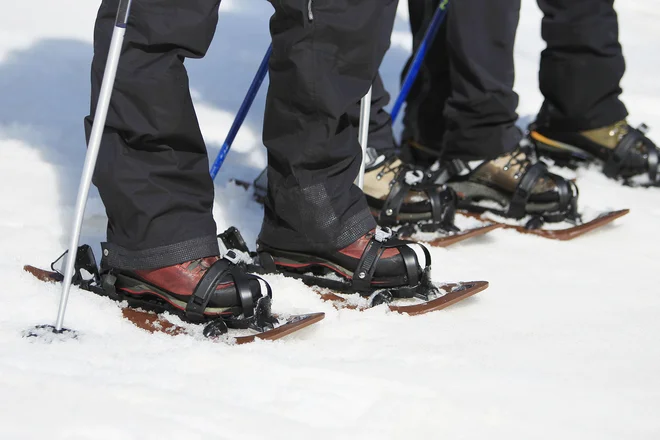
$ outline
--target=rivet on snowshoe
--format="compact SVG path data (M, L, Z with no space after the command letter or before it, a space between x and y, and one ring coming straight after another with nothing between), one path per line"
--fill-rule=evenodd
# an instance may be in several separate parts
M103 251L103 255L107 257L109 254L109 253L108 249L104 249Z
M212 321L207 324L204 328L203 333L205 337L210 338L216 338L225 334L228 332L228 328L226 324L223 319L219 318Z
M360 272L358 275L358 276L360 279L364 279L366 277L366 273L364 272Z
M393 210L391 209L387 209L386 211L386 215L389 216L391 216L393 214Z

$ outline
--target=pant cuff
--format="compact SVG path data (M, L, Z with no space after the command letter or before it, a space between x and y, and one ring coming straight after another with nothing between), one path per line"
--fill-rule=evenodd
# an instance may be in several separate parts
M353 243L372 229L376 228L376 222L373 216L367 208L359 211L347 220L343 226L342 231L334 244L335 249L341 249Z
M195 259L220 255L217 236L204 236L173 244L142 250L129 250L112 243L101 243L103 258L102 267L129 270L143 270L154 269L178 264Z
M292 251L317 253L332 252L343 248L351 244L377 226L376 222L369 210L366 208L350 216L347 220L343 222L339 232L328 240L316 240L310 239L303 231L296 231L273 224L266 217L264 220L258 242L263 243L268 246L273 248Z

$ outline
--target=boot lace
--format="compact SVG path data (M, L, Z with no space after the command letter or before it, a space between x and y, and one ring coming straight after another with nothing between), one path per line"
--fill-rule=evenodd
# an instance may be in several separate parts
M376 175L377 180L381 180L384 177L389 174L393 174L396 176L403 164L400 161L397 165L393 165L397 162L397 157L393 156L385 162L380 172Z
M394 184L396 176L405 171L404 178L406 183L411 186L421 183L424 179L424 175L423 171L415 169L399 160L397 164L398 157L394 156L384 163L383 167L376 177L378 181L389 174L393 175L390 185Z
M509 159L503 168L504 171L515 170L513 178L518 180L522 175L532 163L528 151L523 149L522 147L518 146L510 154Z

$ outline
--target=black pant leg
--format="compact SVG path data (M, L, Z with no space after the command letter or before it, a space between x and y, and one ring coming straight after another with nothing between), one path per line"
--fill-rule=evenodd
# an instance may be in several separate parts
M406 136L443 154L445 158L478 159L493 158L514 148L521 138L520 130L516 129L518 97L513 90L514 75L513 48L519 18L520 0L462 0L450 2L446 20L428 54L420 78L408 100L408 108L404 122L406 126ZM417 48L438 5L439 0L410 0L411 26Z
M417 77L407 97L403 117L403 130L402 137L404 150L410 153L414 161L421 164L430 164L437 159L437 155L429 155L417 149L407 150L406 145L406 140L413 140L439 154L442 150L442 141L445 131L445 119L443 115L446 102L451 90L446 34L447 28L447 17L430 45ZM417 52L438 5L440 0L408 0L410 24L413 39L413 54ZM412 61L412 55L401 74L403 82Z
M331 250L343 248L376 226L361 190L353 184L360 168L361 156L357 130L347 114L364 95L375 79L379 65L388 47L379 36L392 30L397 0L270 0L276 10L270 24L273 43L273 55L269 64L270 78L264 125L264 142L268 150L268 176L269 188L260 240L274 247L297 250Z
M542 52L539 77L540 89L545 98L538 120L542 124L550 125L559 130L578 131L602 127L623 119L627 116L627 110L619 98L621 93L620 82L625 70L625 63L618 37L618 20L613 5L614 0L537 0L544 13L542 24L542 35L548 47Z
M141 0L133 3L93 182L99 189L109 219L106 263L110 266L129 269L146 269L176 264L196 258L218 254L215 223L212 216L214 194L206 150L191 99L184 58L203 58L215 32L219 0ZM119 0L104 0L99 10L95 27L94 56L91 70L92 90L90 115L84 122L89 137Z

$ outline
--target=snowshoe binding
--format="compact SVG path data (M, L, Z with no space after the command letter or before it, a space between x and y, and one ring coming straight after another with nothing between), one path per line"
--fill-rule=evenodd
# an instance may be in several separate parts
M341 307L347 304L346 299L336 293L356 293L367 302L358 308L367 308L382 304L391 304L390 310L405 313L417 314L441 309L482 290L489 285L485 282L477 282L456 284L449 287L433 284L430 279L431 257L427 248L420 244L395 238L390 229L378 227L348 246L337 251L322 253L312 253L277 249L260 242L257 249L256 261L265 273L278 273L301 280L308 285L316 287L316 292L324 299L331 300ZM401 300L411 300L415 304L407 305L393 304Z
M569 240L588 232L627 214L627 210L607 212L588 222L584 222L577 210L578 190L575 183L549 171L545 163L537 160L533 146L520 146L510 152L491 160L468 163L460 160L453 160L437 168L432 178L453 188L459 196L457 205L460 213L470 216L499 223L505 227L554 239ZM551 225L568 224L559 228Z
M531 124L529 128L529 138L535 145L539 155L552 159L557 165L575 168L582 164L594 162L599 162L602 166L603 173L609 178L621 180L625 184L631 186L660 186L660 150L646 135L648 127L644 124L637 128L631 127L626 121L622 120L608 126L596 129L577 132L555 130L551 127L538 122Z
M184 323L204 325L203 332L204 336L215 339L228 333L229 329L250 330L253 334L235 338L237 343L250 342L255 339L276 339L320 320L324 313L294 316L282 322L271 312L272 291L268 283L257 276L246 272L236 250L229 250L224 257L212 256L158 269L129 271L110 268L102 261L100 270L91 249L87 244L79 247L76 260L73 284L83 289L127 305L122 307L124 316L139 327L152 331L165 331L172 334L189 333L185 327L173 324L159 314L167 312L178 316ZM66 252L51 265L52 272L25 265L24 269L43 281L60 282L64 279L62 271L56 268L63 260Z
M396 154L380 155L372 148L368 148L363 190L372 213L380 226L392 228L400 238L408 239L423 235L432 246L447 246L465 239L484 234L499 227L499 225L487 225L472 229L462 230L455 225L455 217L457 198L453 189L426 179L424 170L403 162Z

